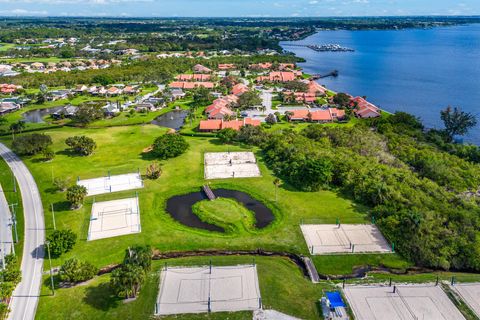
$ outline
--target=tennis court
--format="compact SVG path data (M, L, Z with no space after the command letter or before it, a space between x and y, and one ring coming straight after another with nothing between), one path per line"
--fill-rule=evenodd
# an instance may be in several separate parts
M251 152L218 152L214 153L204 153L204 175L205 179L213 179L236 178L259 177L261 174L256 161L255 155Z
M375 252L384 253L392 252L391 248L381 233L375 225L363 224L302 224L301 229L308 247L311 254L357 253Z
M77 184L80 185L87 187L87 195L90 196L133 189L143 188L143 182L139 173L129 173L131 174L114 175L112 176L108 175L104 177L82 180L78 179Z
M393 320L465 320L463 316L440 287L428 284L416 285L380 286L349 286L344 289L345 295L357 320L382 320L386 319Z
M140 215L138 197L129 198L103 202L97 202L92 205L92 209L87 239L88 241L124 235L141 232Z
M471 309L475 312L476 316L480 318L480 283L455 283L455 285L451 286Z
M230 311L255 310L261 308L261 300L256 265L238 265L235 266L170 267L164 268L161 272L160 289L155 308L155 314L160 315Z

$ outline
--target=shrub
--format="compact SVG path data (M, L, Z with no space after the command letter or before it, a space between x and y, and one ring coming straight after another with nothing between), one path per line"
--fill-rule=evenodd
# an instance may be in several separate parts
M165 134L165 135L158 137L154 142L152 151L155 155L161 159L166 159L176 157L180 155L186 151L189 146L187 142L182 135L175 134Z
M48 161L53 160L55 158L55 154L51 148L47 147L42 152L43 155L45 160Z
M66 260L59 270L59 275L61 280L67 282L76 283L86 281L92 279L98 272L97 268L88 262L80 261L76 258L73 258Z
M147 178L154 180L159 178L161 176L162 172L162 170L158 162L153 162L148 166L146 170L146 174Z
M52 144L52 140L50 136L43 134L38 134L34 133L36 134L31 134L25 135L15 138L12 144L12 150L16 153L20 155L34 155L42 152L48 148Z
M71 203L72 208L76 209L80 208L86 195L87 195L87 191L86 187L78 185L75 185L67 189L67 193L66 196L67 200Z
M67 190L68 186L70 183L70 179L68 178L62 178L56 177L58 178L55 178L53 183L56 188L60 191L63 192Z
M66 139L65 143L76 153L85 156L91 155L96 148L96 144L94 140L93 139L86 136L74 136Z
M60 257L64 253L70 251L76 243L77 235L73 231L69 230L56 230L51 234L47 236L47 240L49 243L50 253L52 257L56 258Z

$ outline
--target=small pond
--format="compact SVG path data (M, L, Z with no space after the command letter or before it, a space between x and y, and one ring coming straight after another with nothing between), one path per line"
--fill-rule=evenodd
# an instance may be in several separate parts
M28 123L42 123L44 122L43 118L56 112L59 111L64 108L63 106L59 106L59 107L46 108L42 109L38 109L25 112L22 116L23 116L23 120Z
M207 198L203 191L199 191L183 195L175 196L167 200L167 212L177 221L189 227L218 232L224 232L224 229L218 226L204 222L196 215L192 212L192 207L194 204ZM267 227L275 218L271 210L262 203L246 193L237 190L221 189L212 190L217 197L234 199L245 206L249 210L254 212L256 221L255 227L259 229Z
M189 112L186 110L173 110L158 117L152 121L152 124L173 129L178 130L184 125L184 122Z

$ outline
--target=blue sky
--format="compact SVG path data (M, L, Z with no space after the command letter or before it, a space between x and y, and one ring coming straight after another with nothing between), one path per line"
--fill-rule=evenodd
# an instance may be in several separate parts
M411 15L480 15L480 0L328 0L0 0L0 16L112 16L141 17L174 17L178 16L199 17L231 16L242 17L266 17L325 16L352 16Z

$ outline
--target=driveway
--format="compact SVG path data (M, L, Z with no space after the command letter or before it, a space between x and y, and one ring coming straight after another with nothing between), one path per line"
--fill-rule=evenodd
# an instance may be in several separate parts
M11 311L9 315L8 319L21 320L34 319L39 297L42 278L42 273L44 253L45 227L44 222L43 207L37 186L32 176L22 161L9 149L4 145L0 143L0 155L8 164L17 179L22 198L25 225L24 246L21 266L22 280L13 293L12 300L10 304Z
M246 115L247 117L259 119L259 117L262 122L265 121L266 116L271 113L274 113L278 110L273 110L272 107L272 91L270 90L261 90L260 96L262 100L262 106L265 107L265 111L260 110L260 106L258 106L258 109L251 109L243 111Z

